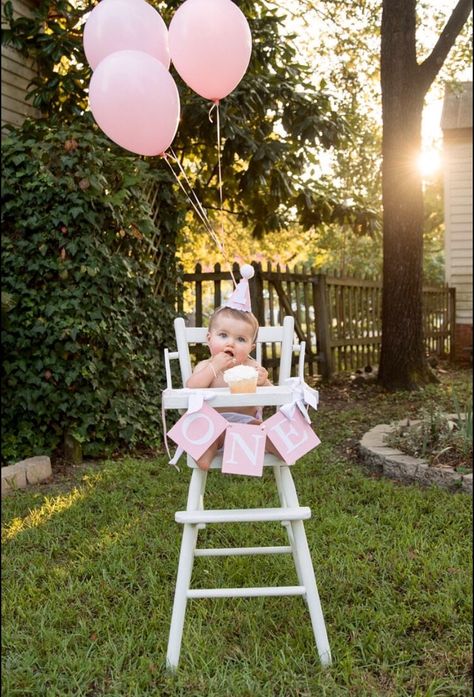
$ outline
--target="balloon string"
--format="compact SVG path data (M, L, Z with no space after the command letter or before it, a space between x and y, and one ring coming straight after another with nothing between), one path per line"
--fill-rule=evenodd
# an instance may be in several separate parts
M188 178L184 169L172 149L170 150L177 165L188 186L191 193L197 205L197 209L189 195L181 185L181 187L186 194L198 215L204 224L207 230L223 256L226 263L228 263L225 252L223 241L217 236L204 208L198 198Z
M221 232L223 233L223 189L222 179L221 156L221 145L220 122L220 114L219 103L217 103L216 107L217 121L216 119L217 131L217 143L218 165L218 178L219 198L220 202L221 224Z
M217 146L218 168L218 182L220 217L220 230L221 240L225 239L224 229L223 194L222 169L221 160L221 142L220 119L220 115L219 100L216 100L213 104L209 111L209 119L212 123L212 111L216 109ZM232 271L232 268L229 264L231 277L235 287L238 285Z
M213 111L218 107L219 101L217 100L213 102L213 103L209 110L208 115L209 120L212 124L213 123L212 114Z
M217 238L214 239L215 234L206 212L193 189L184 169L172 148L169 149L174 161L178 167L180 172L184 179L194 199L195 203L191 200L189 193L184 188L173 169L172 171L182 189L193 206L199 218L200 218L218 246L221 253L223 251L221 242Z
M188 193L170 163L169 158L167 153L163 153L163 158L167 164L181 189L191 204L195 211L197 215L208 231L212 237L214 233L206 216L201 211L200 204L197 206ZM176 158L173 159L177 162Z
M230 273L234 286L238 286L232 271L232 266L227 258L224 246L223 241L218 238L209 220L206 212L191 185L185 171L173 150L170 148L169 150L174 161L178 167L188 186L193 198L191 198L190 194L183 185L170 163L168 153L163 153L163 157L184 194L191 204L194 210L220 251L223 257L225 262L229 265Z

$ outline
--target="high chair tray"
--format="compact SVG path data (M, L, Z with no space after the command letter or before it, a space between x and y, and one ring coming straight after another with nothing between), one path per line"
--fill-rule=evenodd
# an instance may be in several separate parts
M289 386L267 386L265 387L257 387L256 393L244 394L232 394L228 388L218 388L196 389L185 388L177 389L165 389L162 394L163 406L166 409L183 409L187 408L190 394L202 393L207 396L213 395L207 403L213 407L229 407L262 406L280 406L292 402L294 398L294 392Z

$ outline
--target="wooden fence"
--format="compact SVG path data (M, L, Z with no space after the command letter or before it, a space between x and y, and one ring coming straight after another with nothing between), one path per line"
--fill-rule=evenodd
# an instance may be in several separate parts
M268 264L266 269L254 262L255 276L250 281L252 308L261 325L280 324L286 314L294 315L297 338L306 342L306 373L311 376L320 375L327 377L342 371L351 371L378 364L381 344L381 314L382 282L330 276L319 273L313 268L282 268ZM205 271L197 264L194 273L182 273L184 289L178 300L178 313L187 315L190 323L199 326L206 325L208 318L215 308L220 306L234 288L230 272L222 271L218 263L212 271ZM423 313L425 342L427 354L442 357L452 356L454 346L455 290L446 286L423 288ZM264 364L272 373L279 357L264 351ZM237 281L240 277L238 266L234 264L233 273Z

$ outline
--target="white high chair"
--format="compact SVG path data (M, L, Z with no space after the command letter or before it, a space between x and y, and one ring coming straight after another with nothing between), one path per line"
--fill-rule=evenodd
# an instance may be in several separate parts
M187 464L192 470L186 509L175 513L175 520L183 526L183 531L167 653L167 665L170 670L176 670L179 661L187 599L235 597L280 596L300 595L305 599L309 612L320 661L325 666L331 664L331 655L313 567L303 522L311 516L310 508L300 506L290 469L282 460L265 453L264 465L273 468L280 504L278 508L226 509L204 509L204 496L207 473L199 468L193 458L187 455ZM190 588L194 557L236 555L278 554L292 553L299 585L227 588ZM299 353L299 378L303 379L304 343L294 346L294 319L286 316L282 326L260 327L256 343L256 360L261 363L262 343L273 342L280 343L279 386L257 388L257 394L231 394L227 388L211 389L216 395L209 404L214 407L230 406L280 406L291 401L293 391L283 383L291 376L292 357L294 352ZM198 531L208 524L231 522L259 522L263 521L281 521L287 532L289 545L283 546L220 548L197 548ZM177 352L165 351L165 361L167 388L163 393L163 409L186 409L190 389L173 389L170 364L171 359L179 359L182 382L184 386L192 371L189 345L195 343L206 344L207 328L186 327L183 318L177 318L174 323L177 343ZM213 461L210 469L221 468L222 456L218 455ZM242 486L249 482L242 476Z

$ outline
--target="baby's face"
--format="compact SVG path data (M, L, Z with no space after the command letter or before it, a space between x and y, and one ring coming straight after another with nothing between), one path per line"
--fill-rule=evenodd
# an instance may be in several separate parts
M243 320L236 320L232 318L223 316L224 317L217 317L207 337L211 355L215 355L220 352L224 352L233 357L237 363L244 363L254 346L253 339L253 329L251 325Z

